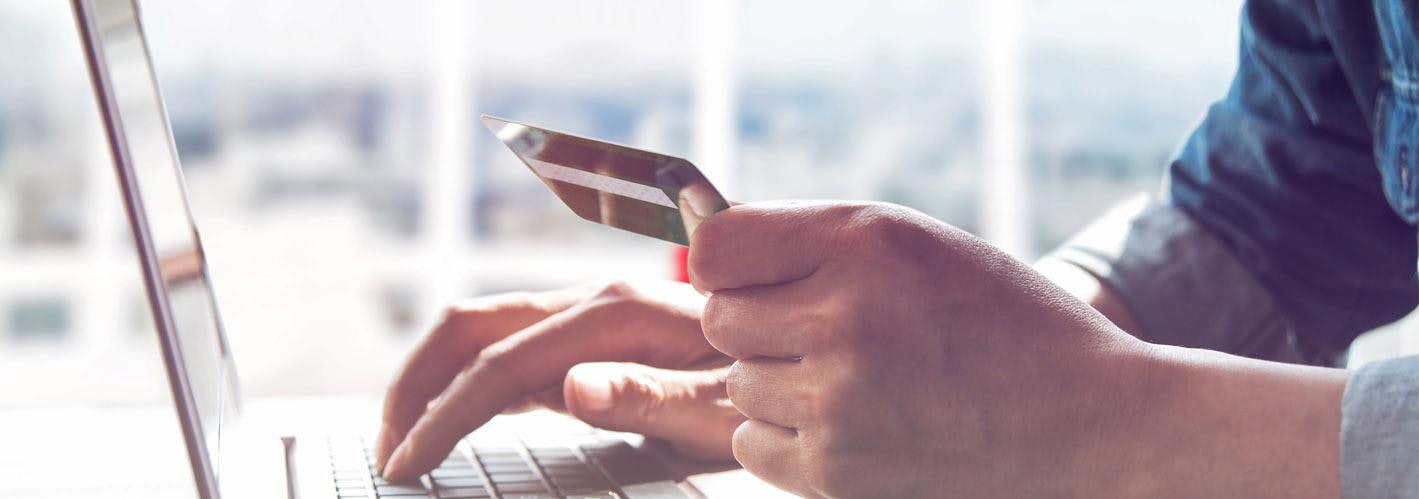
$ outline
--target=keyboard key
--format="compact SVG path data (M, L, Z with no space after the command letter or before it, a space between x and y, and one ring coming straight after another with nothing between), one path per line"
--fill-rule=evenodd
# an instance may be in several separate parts
M483 482L481 478L474 477L470 478L434 478L435 487L460 487L483 486Z
M610 478L618 485L626 485L657 482L678 478L660 462L636 450L623 441L584 445L583 449Z
M661 481L659 482L645 483L627 486L623 486L622 489L628 499L693 499L681 489L676 483L671 481Z
M613 492L604 490L600 491L592 490L574 493L570 492L562 492L566 495L567 499L617 499L617 496Z
M600 475L592 469L580 469L578 470L544 470L548 476L554 480L570 480L593 479L599 479Z
M602 492L609 490L609 486L605 485L598 486L561 487L556 490L566 496L585 495L596 495Z
M407 484L403 485L385 485L377 486L376 490L381 496L390 495L416 493L426 493L427 491L422 484Z
M529 470L521 472L489 472L489 479L496 483L502 482L533 481L540 481L540 477Z
M578 461L572 462L539 462L540 467L544 469L551 470L569 471L590 468L589 464Z
M470 467L469 468L455 469L434 469L429 475L435 479L442 478L459 478L480 477L478 471Z
M498 447L494 448L486 447L475 447L474 453L481 458L505 458L512 457L521 459L521 453L514 448L506 447Z
M545 469L581 469L588 468L589 465L579 460L573 460L569 461L539 461L539 465Z
M489 473L531 473L532 471L528 465L520 463L518 464L508 464L486 465L483 468Z
M541 492L548 491L547 487L540 482L523 482L519 483L496 483L496 486L500 493L506 494L511 493Z
M575 457L575 453L568 447L553 447L533 448L529 449L529 453L536 458L540 460L544 458L565 457Z
M610 485L603 480L599 479L576 479L572 480L554 480L554 485L563 491L570 490L601 489L611 489Z
M457 488L440 489L438 493L442 499L479 499L491 497L491 492L482 487L461 487Z

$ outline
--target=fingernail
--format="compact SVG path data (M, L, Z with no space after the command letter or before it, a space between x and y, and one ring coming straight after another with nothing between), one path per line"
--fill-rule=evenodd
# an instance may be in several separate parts
M610 378L603 378L590 380L580 383L578 398L583 408L592 412L606 412L610 410L614 403L612 399L612 387Z
M683 201L682 206L687 204L691 211L702 221L726 208L718 195L710 194L708 186L692 184L683 187L679 194Z

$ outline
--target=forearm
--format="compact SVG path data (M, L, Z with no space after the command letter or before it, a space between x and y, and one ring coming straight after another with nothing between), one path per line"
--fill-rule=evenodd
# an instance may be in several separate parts
M1339 449L1341 422L1341 404L1348 374L1341 370L1260 361L1204 350L1157 346L1155 360L1147 369L1141 403L1124 406L1136 411L1116 448L1120 454L1108 460L1119 464L1120 476L1093 497L1224 497L1331 498L1340 496Z

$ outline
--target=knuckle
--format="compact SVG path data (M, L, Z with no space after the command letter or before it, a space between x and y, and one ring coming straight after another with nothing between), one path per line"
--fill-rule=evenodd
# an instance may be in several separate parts
M757 460L753 459L751 431L753 422L747 419L737 427L732 436L731 447L731 451L736 461L740 463L746 470L753 472L762 471Z
M841 414L835 411L840 408L839 398L828 387L821 385L815 385L815 390L808 396L810 400L807 403L807 407L815 417L818 423L828 428L834 428Z
M638 292L633 284L624 280L614 280L604 284L600 287L595 295L597 298L618 299L637 296Z
M845 417L845 407L849 405L844 401L842 396L835 387L827 384L819 384L810 397L811 399L808 406L816 416L821 424L830 429L838 427L841 419Z
M916 247L922 240L932 237L932 232L921 221L926 219L924 215L904 207L883 203L874 203L856 206L844 226L863 239L894 247Z
M586 303L589 307L597 309L618 309L644 302L644 295L634 284L623 280L617 280L602 284Z
M510 355L507 348L501 346L501 344L496 344L488 348L481 350L470 364L464 370L465 373L476 370L478 371L502 375L509 374L511 369L513 369L513 364L510 360Z
M446 307L443 313L441 323L464 323L477 320L484 317L512 310L540 308L541 304L538 296L533 293L521 291L515 291L479 297L453 303Z
M892 237L899 236L903 222L903 218L898 207L885 204L867 204L854 207L849 216L850 227L869 236L885 236Z
M726 353L727 341L731 336L729 332L731 315L729 311L731 305L723 294L714 294L708 298L703 309L701 319L701 328L706 340L716 349Z
M489 315L497 310L490 305L477 300L464 303L453 304L445 307L436 326L429 336L435 339L455 339L467 336L469 332L478 329L481 322Z
M852 332L852 328L846 328L842 325L849 320L854 308L846 306L837 305L846 299L839 293L828 292L821 296L820 301L816 306L799 308L789 312L793 317L793 323L798 325L799 329L821 337L833 338L834 343L840 343L845 335Z
M629 416L635 421L644 425L654 425L663 412L665 393L661 385L647 374L642 374L623 376L612 382L612 400L616 401L617 405L629 405Z
M495 345L479 352L473 362L468 365L459 376L470 376L475 374L481 378L487 378L488 382L501 384L512 387L514 393L531 393L520 370L522 366L507 349Z
M726 375L725 383L726 395L730 402L737 407L742 405L747 401L743 399L744 390L749 387L750 381L746 372L743 362L736 362L731 365Z
M470 311L467 305L452 304L445 307L442 312L436 326L430 335L437 336L446 336L462 330L471 322L476 313Z
M855 386L850 382L844 382L842 376L852 376L851 374L826 375L816 383L812 383L808 395L810 399L808 405L823 425L831 431L846 425L851 425L863 401L850 392L848 387ZM849 368L843 372L852 372Z

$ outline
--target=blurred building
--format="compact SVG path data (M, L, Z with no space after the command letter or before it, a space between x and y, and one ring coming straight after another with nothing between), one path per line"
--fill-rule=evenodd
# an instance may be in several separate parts
M669 248L586 223L571 215L472 119L485 112L685 156L706 167L734 199L818 198L883 200L905 204L969 230L989 233L981 213L992 161L986 150L990 64L977 1L726 2L710 7L687 0L467 2L450 21L447 2L392 4L372 1L248 2L151 0L144 2L145 19L196 215L213 265L214 282L248 392L259 394L378 393L410 343L433 321L438 303L491 292L556 287L584 280L666 276ZM129 239L66 4L0 0L0 161L0 379L31 381L0 384L0 404L154 401L166 396ZM1168 157L1210 101L1224 93L1234 63L1238 0L1182 3L1020 0L1018 75L1020 126L1014 131L1024 163L1019 220L1030 243L1016 252L1026 258L1043 253L1118 200L1157 187ZM727 159L705 151L706 112L722 112L729 132ZM727 109L705 108L706 95L728 96ZM706 58L727 57L730 69L700 65Z

